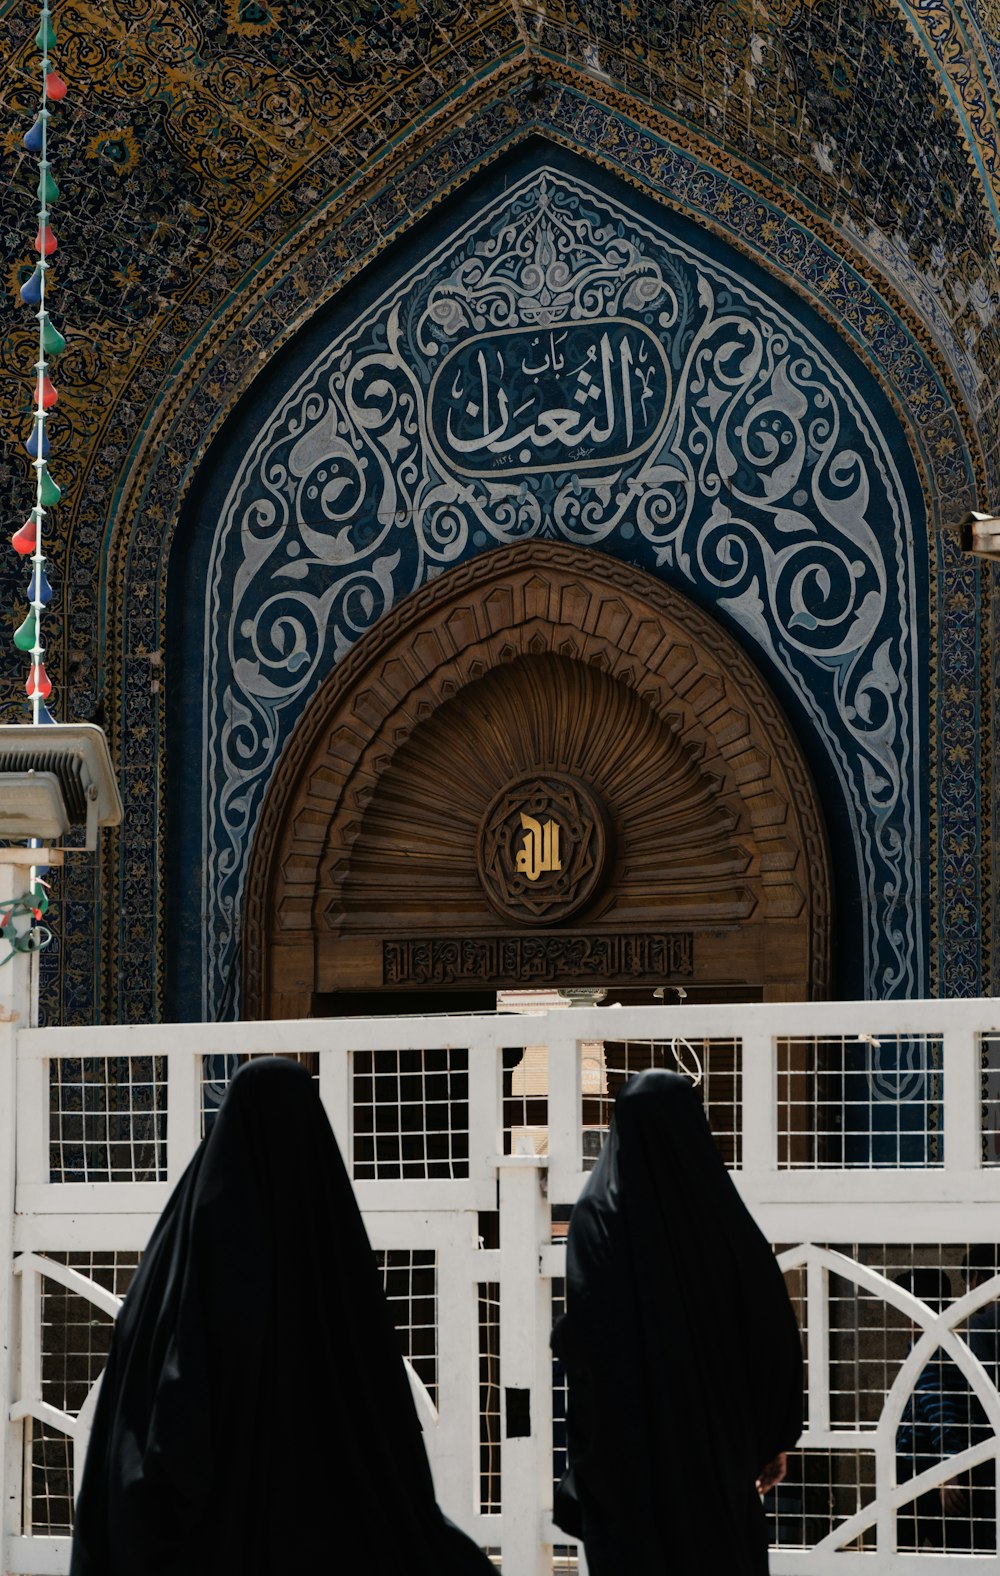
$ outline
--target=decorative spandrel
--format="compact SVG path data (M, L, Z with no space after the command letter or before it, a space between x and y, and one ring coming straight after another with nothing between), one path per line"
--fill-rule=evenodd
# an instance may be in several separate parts
M252 442L222 509L210 566L206 620L205 889L213 895L206 936L206 1012L213 1012L238 926L248 848L272 770L304 705L339 658L405 596L462 561L490 548L542 537L610 552L690 593L735 629L792 708L843 821L861 904L865 991L876 996L921 994L925 951L920 884L922 705L914 655L916 588L908 490L916 484L895 427L844 346L828 347L820 323L781 289L746 277L737 254L623 192L620 198L556 167L542 167L492 197L363 309L286 392Z
M609 843L606 813L595 793L585 785L562 773L530 775L506 786L489 807L481 824L478 854L479 876L489 901L501 916L516 922L557 923L580 911L594 896L606 872Z

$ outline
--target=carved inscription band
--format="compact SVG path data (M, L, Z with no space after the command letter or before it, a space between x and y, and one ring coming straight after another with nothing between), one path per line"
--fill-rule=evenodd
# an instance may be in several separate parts
M453 939L397 940L383 942L383 982L389 986L473 983L555 984L585 978L588 983L600 980L655 979L662 980L691 978L693 971L693 935L689 932L668 933Z

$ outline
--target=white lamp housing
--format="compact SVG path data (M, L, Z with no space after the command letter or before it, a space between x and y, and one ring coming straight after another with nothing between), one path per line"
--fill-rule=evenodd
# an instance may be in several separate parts
M123 811L104 730L93 724L10 724L0 726L0 837L19 841L37 838L49 843L65 836L72 827L86 826L86 849L96 849L98 827L119 825Z

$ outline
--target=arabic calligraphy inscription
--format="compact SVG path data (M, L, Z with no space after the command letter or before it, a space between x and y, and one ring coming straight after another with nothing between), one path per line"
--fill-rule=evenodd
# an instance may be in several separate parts
M599 318L584 323L562 322L542 331L513 329L467 338L448 353L433 377L429 397L431 439L444 462L461 474L503 477L572 468L588 470L629 463L648 449L659 435L667 414L670 386L669 366L662 345L645 326L622 319Z
M520 822L525 835L516 856L516 869L519 874L524 874L527 880L534 882L544 873L561 871L563 867L559 853L560 826L557 821L550 819L543 825L522 811L520 815Z
M591 788L564 773L545 773L518 779L506 786L491 803L481 823L479 842L479 875L492 906L506 919L539 923L557 923L582 909L596 893L606 869L609 840L605 811Z
M521 986L566 985L576 980L590 984L597 979L612 982L687 980L694 974L694 933L681 931L657 933L616 933L413 939L386 940L383 944L383 983L394 986L452 985L462 983Z

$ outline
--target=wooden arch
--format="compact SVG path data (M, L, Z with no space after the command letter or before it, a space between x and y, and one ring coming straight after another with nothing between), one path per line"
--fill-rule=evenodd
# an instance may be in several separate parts
M312 699L278 764L254 838L244 905L243 1015L301 1016L327 992L546 985L695 983L773 997L824 995L828 987L830 881L823 823L808 769L780 706L734 639L682 594L603 553L535 540L483 555L446 573L398 606L352 648ZM530 885L529 840L560 826L543 881Z

